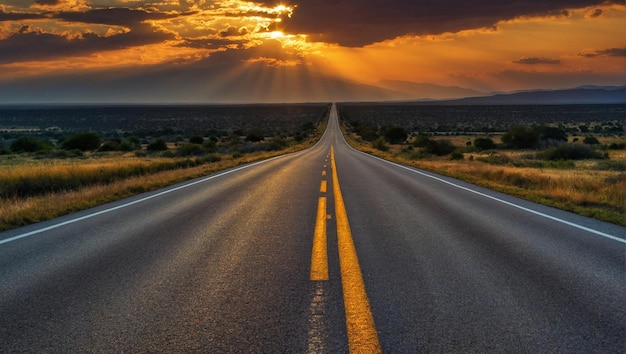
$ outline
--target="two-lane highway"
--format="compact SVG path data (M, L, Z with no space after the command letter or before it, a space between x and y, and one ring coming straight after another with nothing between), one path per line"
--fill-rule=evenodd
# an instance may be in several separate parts
M342 138L333 104L327 131L317 145L309 150L242 167L36 225L0 233L0 352L373 352L537 352L624 353L625 338L625 244L623 228L540 206L436 175L392 164L352 150Z

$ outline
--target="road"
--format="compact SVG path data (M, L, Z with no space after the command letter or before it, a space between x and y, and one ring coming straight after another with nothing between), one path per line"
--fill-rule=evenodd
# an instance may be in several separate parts
M320 142L308 150L227 171L35 225L0 233L0 352L179 352L330 353L351 352L422 353L514 352L623 353L625 349L625 229L549 208L436 175L388 163L349 148L340 133L334 105L328 127Z

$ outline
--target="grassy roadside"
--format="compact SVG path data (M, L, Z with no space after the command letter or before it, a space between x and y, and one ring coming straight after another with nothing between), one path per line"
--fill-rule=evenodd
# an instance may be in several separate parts
M599 170L591 166L585 166L586 162L576 162L575 168L566 168L539 166L541 167L516 166L510 163L496 165L488 163L489 155L465 154L464 159L452 160L448 157L437 157L415 158L415 154L408 152L401 146L389 145L388 152L373 148L372 143L364 142L358 135L344 131L344 135L349 144L360 151L402 164L419 168L455 178L528 200L619 225L626 226L625 206L626 172ZM617 155L617 160L623 157Z
M51 192L39 192L26 195L6 194L0 198L0 232L29 224L43 221L148 191L154 190L187 180L203 176L240 165L262 160L305 149L315 144L325 129L326 121L317 128L315 135L310 138L281 150L271 151L262 151L244 154L226 155L207 160L183 158L176 159L155 157L146 157L140 158L118 155L80 161L76 160L32 162L15 162L13 166L0 172L0 181L5 186L13 184L26 188L36 183L40 185L63 185L63 183L83 183L79 188L53 188Z

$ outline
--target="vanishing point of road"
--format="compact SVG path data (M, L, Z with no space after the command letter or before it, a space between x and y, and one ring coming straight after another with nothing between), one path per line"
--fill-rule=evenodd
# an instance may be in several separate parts
M114 353L118 352L291 353L624 353L626 329L625 232L623 228L532 203L427 172L386 162L351 149L342 138L333 104L326 132L315 146L307 150L243 166L42 223L0 233L0 352Z

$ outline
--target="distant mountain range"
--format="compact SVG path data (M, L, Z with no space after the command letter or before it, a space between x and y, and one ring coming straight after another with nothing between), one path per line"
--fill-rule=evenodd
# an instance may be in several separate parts
M626 104L626 86L583 86L571 89L557 90L543 90L502 93L489 93L461 87L403 81L384 80L370 85L329 76L324 73L311 71L306 67L301 68L267 67L259 63L250 66L248 72L233 71L227 63L210 67L204 66L199 61L198 65L185 67L162 65L153 66L152 71L133 72L130 68L119 71L97 71L64 75L52 72L45 76L16 80L0 81L0 104L27 104L50 103L58 104L93 103L131 104L135 103L166 104L274 103L307 102L407 102L425 104L464 104L469 105L611 103Z
M400 95L409 98L427 100L441 100L485 96L489 94L482 92L476 90L454 86L444 86L428 83L419 83L404 81L383 80L376 83L377 86L394 92L395 96Z
M470 97L459 99L436 102L442 104L485 105L515 105L538 104L626 104L626 86L582 86L577 88L556 90L538 90L509 93L504 93L480 97Z

